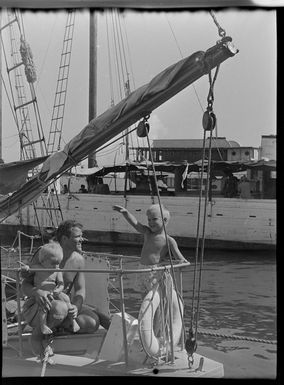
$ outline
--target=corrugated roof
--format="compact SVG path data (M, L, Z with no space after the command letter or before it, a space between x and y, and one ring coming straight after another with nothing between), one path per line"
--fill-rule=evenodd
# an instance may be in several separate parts
M202 148L203 146L203 139L154 139L153 142L153 147L156 148ZM233 141L227 141L226 138L213 138L212 143L212 148L221 148L240 147L240 146L237 142ZM209 139L206 139L206 147L210 146L209 145Z

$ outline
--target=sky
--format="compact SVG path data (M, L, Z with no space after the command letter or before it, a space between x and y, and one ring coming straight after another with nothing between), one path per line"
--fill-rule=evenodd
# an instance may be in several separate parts
M276 135L276 42L276 12L272 9L258 9L246 10L239 8L229 8L215 13L217 20L228 36L232 37L234 46L239 50L238 54L221 64L214 89L214 111L217 117L217 135L236 142L243 146L260 147L262 135ZM205 11L147 12L125 12L120 18L124 32L129 63L128 69L131 75L131 90L149 82L152 78L167 67L183 58L201 50L205 51L219 40L218 30L209 12ZM23 16L26 39L32 49L38 80L35 86L45 135L48 136L65 25L66 16L64 12L28 11ZM150 119L150 139L203 139L202 116L206 107L209 84L208 76L204 76L196 82L152 112ZM83 129L88 122L89 62L88 52L89 40L89 14L87 10L76 11L73 46L63 129L63 145ZM98 14L98 40L97 111L98 115L110 107L110 80L117 81L109 72L106 18L111 19L104 11ZM15 161L19 158L17 134L5 96L3 91L2 98L2 119L3 141L2 156L5 162ZM114 157L124 156L122 140L97 155L98 166L112 163ZM135 140L129 144L137 145Z

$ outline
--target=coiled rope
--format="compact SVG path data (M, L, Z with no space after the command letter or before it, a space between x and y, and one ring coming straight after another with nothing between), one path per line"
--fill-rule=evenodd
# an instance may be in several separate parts
M210 336L226 338L236 340L242 340L256 342L264 343L269 344L277 344L277 341L273 340L259 339L256 338L243 336L231 335L215 332L206 330L202 330L198 329L198 334L203 335L210 335Z

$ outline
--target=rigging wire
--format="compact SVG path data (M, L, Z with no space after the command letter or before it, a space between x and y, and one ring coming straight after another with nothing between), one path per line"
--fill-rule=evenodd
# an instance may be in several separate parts
M201 286L202 278L202 272L204 260L204 255L205 237L206 219L207 209L207 205L209 190L209 183L210 171L212 148L212 129L210 132L209 151L209 155L207 168L205 197L204 202L203 222L202 231L202 236L201 251L199 267L198 285L197 304L195 322L195 341L197 341L198 321L199 321L200 301ZM198 248L197 251L195 252L198 252Z
M124 43L125 51L126 51L125 55L128 59L129 64L129 68L128 73L130 73L130 78L133 84L133 88L136 89L136 85L133 68L132 61L131 53L130 50L128 36L125 20L122 16L122 23L124 35L125 37L123 41L126 43ZM135 137L136 143L137 148L141 147L140 142L141 141L142 142L142 146L146 146L145 140L144 138L140 138L136 135L130 135L130 139L132 143L133 148L134 146L134 138L132 137ZM129 83L129 90L131 90L131 86ZM123 37L123 34L121 30L121 34Z
M176 37L176 35L172 26L166 14L165 15L165 16L169 26L175 42L181 57L182 58L184 58L181 48ZM210 15L212 16L213 20L216 25L218 29L219 35L223 38L226 34L225 30L219 24L213 11L210 11ZM199 105L203 113L204 113L204 109L201 102L200 98L198 94L194 82L192 85ZM217 141L215 141L216 145L216 148L219 154L220 159L223 160L223 156L222 155L219 147L217 143ZM216 133L215 137L217 138L217 121L216 124Z
M130 51L128 35L126 26L126 22L124 18L122 18L123 24L123 28L125 39L124 38L127 54L127 56L129 64L130 79L132 82L134 90L135 88L136 90L136 85L134 73L133 69L131 53ZM146 141L144 137L141 138L136 135L130 135L130 139L132 144L133 149L134 147L134 141L135 141L137 149L141 148L142 147L146 147L147 145ZM137 153L135 159L138 160L138 156ZM129 85L130 89L131 89L130 83Z
M117 32L115 28L115 26L114 13L111 14L112 20L113 39L114 50L115 52L115 60L117 76L117 81L118 85L117 86L120 98L121 100L123 97L120 85L121 84L124 82L121 79L121 75L119 69L119 62L118 51L116 41L117 43Z
M125 45L125 40L126 40L123 35L121 23L121 19L120 15L117 11L115 12L116 18L116 25L117 35L119 38L120 46L119 44L120 50L120 66L122 74L124 84L120 86L124 87L125 93L126 97L127 96L129 95L131 90L130 83L129 75L130 75L129 67L126 52ZM131 143L132 147L134 147L134 142L133 135L129 135L128 137ZM127 141L126 146L127 146L126 151L126 156L130 157L129 156L129 144ZM137 147L138 145L138 140L136 135Z
M18 127L17 124L17 119L16 115L12 106L12 103L7 89L5 81L2 74L1 73L2 86L3 84L4 88L8 102L13 118L17 127ZM17 134L13 135L13 136L17 135L18 137L18 134Z
M226 32L221 26L218 22L214 12L211 10L210 9L209 13L211 16L214 22L217 27L218 31L220 37L224 37L226 36Z
M8 79L8 83L9 85L11 98L12 102L10 100L8 96L8 91L6 87L4 79L2 73L1 75L3 84L4 84L6 94L8 98L10 106L18 131L19 132L20 132L20 128L17 115L14 110L13 108L13 111L11 105L15 105L15 101L12 84L9 74L9 68L6 50L3 48L5 47L2 36L2 32L1 35L1 40L2 50L4 58Z
M201 172L201 181L199 194L198 215L196 240L195 261L193 284L193 289L191 310L192 308L191 317L189 335L194 336L192 340L196 345L197 338L200 307L200 299L202 276L202 272L204 260L205 232L206 225L207 205L209 190L211 166L212 148L212 133L215 127L216 119L215 119L211 127L207 127L203 126L204 130ZM205 189L204 206L203 211L202 234L201 251L199 246L200 238L201 203L202 199L202 194L203 176L205 165L206 133L209 129L210 132L208 154L206 182ZM207 100L208 105L206 113L212 113L212 110L214 98L214 86L219 70L219 66L217 66L213 80L212 81L211 70L209 73L209 83L210 85ZM197 277L197 272L198 260L199 262L199 271ZM194 335L193 333L193 329L195 329Z
M131 57L129 45L129 43L127 31L125 23L125 19L123 17L123 28L126 42L126 46L128 54L128 58L130 69L131 77L133 84L134 89L136 88L135 79L133 69Z
M2 82L4 86L5 91L10 109L16 125L20 142L20 158L28 158L28 154L27 149L22 146L23 142L22 141L23 137L22 134L24 130L26 119L26 117L24 121L22 127L20 127L19 119L14 107L16 105L10 73L8 60L6 51L1 32L1 40L2 50L6 67L8 83L9 85L10 93L9 93L3 76L1 73ZM16 23L19 30L20 36L22 33L20 26L19 19L17 16L16 12L14 12L15 18ZM10 25L9 32L10 40L14 40L13 31ZM12 14L8 11L7 13L8 21ZM14 53L11 51L10 56Z
M106 24L107 40L108 58L109 75L110 79L110 90L111 102L111 106L114 106L114 90L113 86L112 67L112 63L110 51L110 41L109 30L108 13L106 15Z
M132 74L132 82L135 88L135 84L132 65L131 56L129 52L128 39L127 32L124 23L124 35L123 31L120 14L117 12L113 11L111 15L112 15L112 27L113 43L115 55L115 59L109 61L115 62L115 66L117 74L117 88L120 95L120 101L123 97L123 90L127 97L131 90L130 83L130 74ZM133 148L134 146L134 142L133 135L129 135L130 140ZM137 147L140 147L138 137L136 136ZM127 46L127 50L125 46ZM128 61L130 64L129 66Z
M118 52L118 59L117 66L120 70L122 81L122 87L121 87L123 90L127 79L127 67L124 68L123 51L122 49L121 38L118 22L118 15L116 11L114 11L114 25L116 36L116 41L117 45L116 45Z
M179 52L182 59L184 58L184 56L180 47L177 40L175 33L171 24L166 14L165 16L169 26L175 42L177 46ZM204 109L201 102L200 98L198 94L195 86L193 82L192 85L192 86L200 107L203 113L204 111Z
M121 27L120 18L118 12L119 11L116 11L117 19L117 27L120 38L121 44L122 55L121 62L121 68L123 68L123 63L122 59L124 59L124 67L127 79L129 78L129 74L128 65L126 60L125 45L123 41L122 29ZM125 81L126 83L126 80Z

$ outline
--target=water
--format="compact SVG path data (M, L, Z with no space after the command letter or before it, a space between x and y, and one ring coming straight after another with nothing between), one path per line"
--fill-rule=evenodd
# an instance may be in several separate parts
M198 347L197 352L224 364L225 377L234 378L276 378L276 345L267 342L277 340L276 317L276 257L274 252L216 251L205 251L200 300L200 309L198 325L201 331L215 332L217 336L202 334L198 335ZM193 285L194 251L182 250L183 254L193 264L183 273L183 285L185 305L185 321L186 325L190 324L191 316L191 306ZM126 295L131 298L126 303L128 313L137 316L141 302L140 294L133 289L133 275L129 275L124 284ZM93 247L92 251L106 251L126 255L139 255L140 248L104 247ZM137 267L137 262L127 262L127 268L133 268ZM228 338L233 335L237 336L241 339ZM265 340L265 342L256 342L256 340Z

